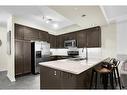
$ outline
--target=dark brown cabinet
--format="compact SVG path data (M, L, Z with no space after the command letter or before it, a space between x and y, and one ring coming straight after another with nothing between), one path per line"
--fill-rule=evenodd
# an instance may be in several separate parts
M31 71L31 42L27 41L24 41L23 45L24 47L23 46L24 51L23 49L24 53L23 52L24 59L24 63L23 66L24 64L23 68L24 66L23 73L30 73Z
M64 36L63 35L59 35L58 37L57 35L56 42L56 47L59 48L64 48Z
M23 40L24 38L24 29L21 25L15 24L15 39Z
M39 40L39 32L35 29L27 27L24 27L24 40Z
M43 66L40 66L40 88L43 89L89 89L90 82L91 76L91 74L92 68L89 69L85 71L80 74L74 74L67 72L66 72L59 70Z
M23 62L24 64L23 55L23 42L21 41L15 41L15 75L19 75L23 73Z
M49 37L48 32L43 31L39 30L39 40L49 42Z
M41 85L40 83L40 87L43 89L48 89L50 87L52 89L60 89L61 87L61 81L62 77L60 76L62 76L60 71L59 70L55 70L50 68L43 67L45 68L41 67L41 71L42 69L41 74L41 75L45 75L41 77L42 79L40 81ZM44 78L44 76L45 76L45 77ZM43 88L43 87L44 87L45 88Z
M101 47L101 31L100 27L96 27L92 28L88 30L87 31L87 47Z
M86 47L87 40L86 36L87 38L86 31L84 30L80 30L82 31L77 31L77 46L78 48L82 48Z
M15 39L22 40L33 40L40 41L44 41L48 42L49 41L49 37L48 32L33 28L21 25L17 24L15 24Z
M51 34L49 34L49 38L50 48L56 48L56 36Z
M31 42L27 41L19 40L15 40L15 73L16 77L17 75L21 75L24 74L32 72L31 71Z
M33 40L46 41L50 43L51 48L64 48L64 41L71 40L76 40L77 44L76 46L79 48L89 47L87 48L96 47L101 47L101 28L99 26L87 29L77 31L73 32L60 35L56 36L55 35L47 34L49 33L41 30L36 29L21 25L17 24L15 24L15 39L24 40Z
M72 33L63 34L64 38L64 41L69 40L76 40L76 32L70 32Z
M56 47L59 48L65 48L64 45L64 41L71 40L76 40L76 32L71 32L73 33L61 34L63 35L58 35L56 39Z

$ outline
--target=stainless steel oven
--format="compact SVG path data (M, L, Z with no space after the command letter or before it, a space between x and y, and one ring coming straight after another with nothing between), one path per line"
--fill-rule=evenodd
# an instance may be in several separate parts
M64 41L64 47L67 48L72 47L76 47L76 40L66 40L68 41Z

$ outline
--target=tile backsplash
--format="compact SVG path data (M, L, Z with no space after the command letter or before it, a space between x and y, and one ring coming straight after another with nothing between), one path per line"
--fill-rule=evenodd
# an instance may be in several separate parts
M102 57L102 55L101 48L88 48L88 58L98 58ZM50 49L50 50L53 56L54 55L67 55L67 53L68 49ZM82 49L84 48L78 48L79 52L79 56L84 58L85 56L86 58L86 48Z

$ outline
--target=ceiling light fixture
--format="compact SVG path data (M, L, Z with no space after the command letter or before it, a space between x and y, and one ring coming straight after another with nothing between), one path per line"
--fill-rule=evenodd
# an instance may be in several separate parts
M54 28L58 28L58 24L56 23L54 23L53 26Z
M51 21L47 20L46 19L46 23L49 23Z

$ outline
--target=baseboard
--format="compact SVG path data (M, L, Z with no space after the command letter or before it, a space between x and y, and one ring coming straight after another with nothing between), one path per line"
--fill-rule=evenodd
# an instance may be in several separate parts
M8 74L7 75L8 79L12 82L15 82L16 81L14 77L13 77Z

